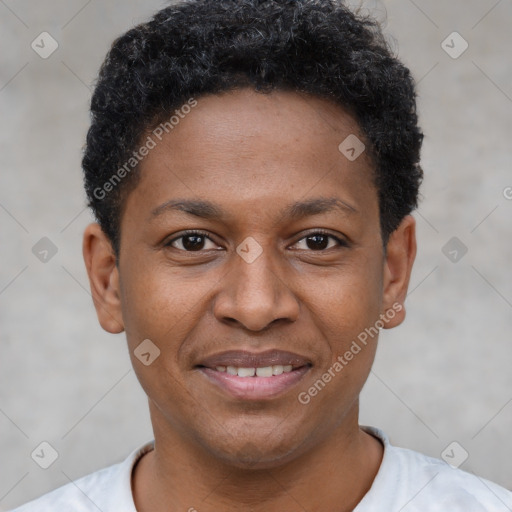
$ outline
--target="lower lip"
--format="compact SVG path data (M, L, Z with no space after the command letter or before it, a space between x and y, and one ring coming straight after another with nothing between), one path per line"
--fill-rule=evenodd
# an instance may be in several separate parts
M293 371L270 377L241 377L203 367L199 369L209 380L231 395L237 398L247 400L257 400L273 398L288 391L298 383L310 369L309 365L292 370Z

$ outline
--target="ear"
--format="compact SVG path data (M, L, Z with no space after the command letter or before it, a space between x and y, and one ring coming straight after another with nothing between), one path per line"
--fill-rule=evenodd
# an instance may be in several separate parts
M390 236L387 245L384 267L383 290L383 313L393 310L395 313L392 318L390 314L386 315L387 321L384 326L386 328L396 327L402 323L405 317L405 308L404 304L407 293L412 268L417 250L415 228L416 224L415 219L410 215L406 215L396 230Z
M83 255L89 279L92 296L99 322L103 329L110 333L116 334L124 331L121 307L118 269L116 265L116 257L110 241L97 223L92 223L85 230L83 240Z

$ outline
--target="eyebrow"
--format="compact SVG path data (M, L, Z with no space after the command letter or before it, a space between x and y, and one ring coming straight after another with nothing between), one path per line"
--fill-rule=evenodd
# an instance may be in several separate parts
M280 215L287 220L296 220L310 216L336 211L340 211L344 214L358 213L354 207L338 198L333 198L319 197L303 201L298 201L290 204L281 210ZM221 220L230 217L221 207L209 201L202 200L180 199L174 199L166 202L158 206L151 212L150 219L152 219L170 211L181 211L194 216L210 220Z

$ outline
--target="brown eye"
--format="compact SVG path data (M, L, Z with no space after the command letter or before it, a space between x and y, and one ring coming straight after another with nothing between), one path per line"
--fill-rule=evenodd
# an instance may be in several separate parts
M323 250L327 248L329 243L329 237L324 235L318 234L320 235L311 235L306 238L306 243L310 249L317 250Z
M304 247L299 247L299 249L307 249L315 251L323 251L331 248L336 246L336 245L344 247L347 246L346 242L332 235L326 233L320 232L316 232L310 234L298 241L296 245L302 243Z
M166 244L166 246L176 248L176 249L188 252L200 251L219 247L208 237L206 233L200 232L189 232L183 234L180 236L175 238ZM205 247L209 241L213 247Z

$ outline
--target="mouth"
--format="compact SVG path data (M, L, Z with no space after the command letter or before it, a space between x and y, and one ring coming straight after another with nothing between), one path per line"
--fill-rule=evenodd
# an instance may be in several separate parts
M306 374L312 366L311 360L294 353L274 350L256 354L244 351L231 351L211 356L203 360L196 367L210 382L232 397L245 400L260 400L274 398L291 390Z

